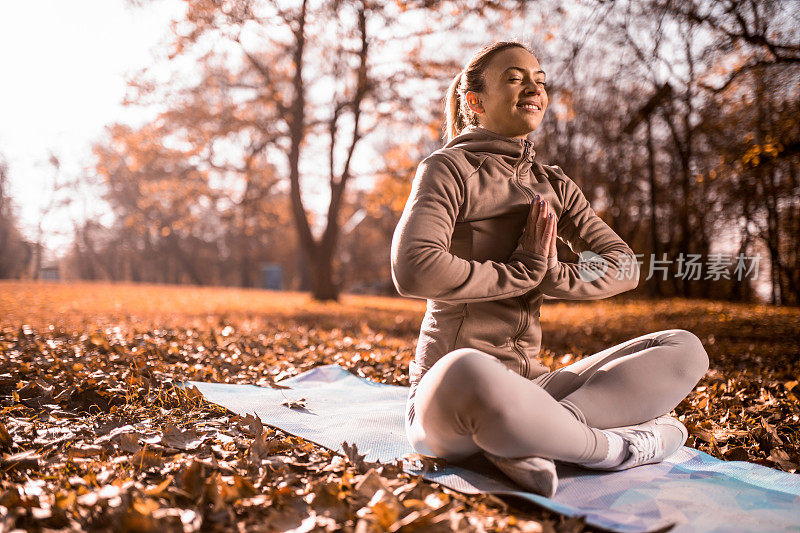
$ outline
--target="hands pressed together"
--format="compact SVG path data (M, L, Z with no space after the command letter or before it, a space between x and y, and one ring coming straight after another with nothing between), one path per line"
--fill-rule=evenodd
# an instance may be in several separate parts
M548 202L537 194L532 203L528 218L520 239L519 243L522 249L547 257L556 256L556 221L555 216Z

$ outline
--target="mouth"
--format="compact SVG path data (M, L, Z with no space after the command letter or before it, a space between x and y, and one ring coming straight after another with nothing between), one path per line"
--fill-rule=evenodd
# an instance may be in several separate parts
M541 107L537 104L533 103L520 103L522 104L517 104L517 106L516 107L531 113L541 111Z

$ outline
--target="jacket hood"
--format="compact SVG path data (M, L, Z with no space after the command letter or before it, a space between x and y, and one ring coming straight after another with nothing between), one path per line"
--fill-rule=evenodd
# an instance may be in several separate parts
M458 135L443 147L446 148L455 148L478 153L490 153L500 158L510 166L514 167L519 164L521 171L528 171L535 157L534 142L529 139L519 139L503 136L479 126L469 125Z

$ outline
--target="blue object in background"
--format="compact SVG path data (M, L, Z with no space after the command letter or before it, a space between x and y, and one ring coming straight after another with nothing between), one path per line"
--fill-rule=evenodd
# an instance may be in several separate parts
M261 266L261 287L265 289L274 290L283 290L283 266L277 263L266 263Z

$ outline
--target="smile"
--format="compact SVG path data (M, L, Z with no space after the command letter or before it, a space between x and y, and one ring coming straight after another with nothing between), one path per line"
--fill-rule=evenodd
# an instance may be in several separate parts
M540 111L540 107L534 104L523 104L521 105L517 105L517 107L524 109L528 111Z

